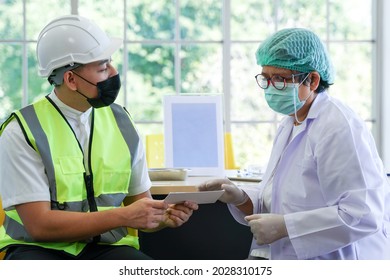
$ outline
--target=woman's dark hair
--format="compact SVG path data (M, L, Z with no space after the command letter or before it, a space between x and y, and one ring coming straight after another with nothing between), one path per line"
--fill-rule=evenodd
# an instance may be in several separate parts
M320 76L320 81L318 86L316 90L314 91L317 93L321 93L323 92L330 87L331 83L330 85L327 81L324 81ZM308 75L302 75L298 77L299 82L302 82L304 80L303 84L308 85L310 85L310 79L306 76ZM307 74L309 74L308 72Z
M330 87L330 85L333 85L331 84L330 84L326 81L322 80L322 78L320 78L320 81L318 86L316 90L317 93L320 93L324 91Z

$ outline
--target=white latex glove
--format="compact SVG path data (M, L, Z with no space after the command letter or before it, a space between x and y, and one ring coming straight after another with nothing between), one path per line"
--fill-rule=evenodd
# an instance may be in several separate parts
M207 181L197 186L198 190L201 191L225 190L224 194L219 198L220 201L225 203L232 204L236 206L240 205L246 202L249 198L245 192L240 189L228 179L217 179L213 180Z
M258 245L270 244L277 240L282 238L288 236L288 234L285 223L283 215L277 214L253 214L255 215L246 216L244 220L247 220L252 232L255 239Z

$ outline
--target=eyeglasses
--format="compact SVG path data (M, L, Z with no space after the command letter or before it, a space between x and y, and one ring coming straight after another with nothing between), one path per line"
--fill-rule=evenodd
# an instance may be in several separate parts
M257 83L259 87L263 89L267 89L271 83L276 89L281 90L285 89L286 87L286 80L291 80L295 77L303 75L306 75L306 73L299 73L297 74L292 74L291 77L287 78L283 77L279 75L273 75L272 77L268 78L261 74L257 74L255 77Z

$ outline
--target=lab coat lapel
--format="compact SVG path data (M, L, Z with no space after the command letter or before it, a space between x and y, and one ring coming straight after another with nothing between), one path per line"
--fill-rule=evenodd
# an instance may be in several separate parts
M275 139L274 146L270 157L270 161L268 164L266 173L264 174L263 181L265 185L267 184L269 180L273 177L273 174L284 151L288 143L292 128L293 122L292 118L286 118L281 124L279 128L279 132Z

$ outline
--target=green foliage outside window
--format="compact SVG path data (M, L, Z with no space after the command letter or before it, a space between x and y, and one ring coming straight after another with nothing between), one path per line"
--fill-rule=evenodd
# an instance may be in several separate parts
M51 88L46 80L38 77L35 53L36 39L41 28L52 18L72 12L71 5L76 3L78 13L95 21L111 36L124 38L124 47L113 56L113 63L119 68L124 84L117 102L126 106L133 116L142 135L162 132L162 97L168 94L200 94L219 93L225 95L225 100L230 100L229 121L237 163L242 167L252 164L265 165L277 125L281 118L270 110L264 100L262 91L257 88L254 75L262 71L255 63L254 53L261 40L278 29L286 27L304 27L312 29L326 42L337 71L335 84L331 89L330 93L344 100L366 120L372 120L373 97L372 74L375 62L372 58L375 45L372 24L371 1L363 0L334 1L328 0L305 1L301 0L260 1L256 0L182 0L178 1L170 0L157 1L151 0L115 0L111 1L85 0L74 1L66 0L0 0L0 88L0 120L4 120L11 112L50 92ZM222 5L230 3L230 16L227 20L223 14L227 9ZM228 59L229 71L223 72L223 59ZM228 45L230 53L227 57L223 57L223 51ZM228 90L223 86L225 80L229 81ZM228 38L224 32L229 22ZM228 73L229 77L224 77L222 73Z

